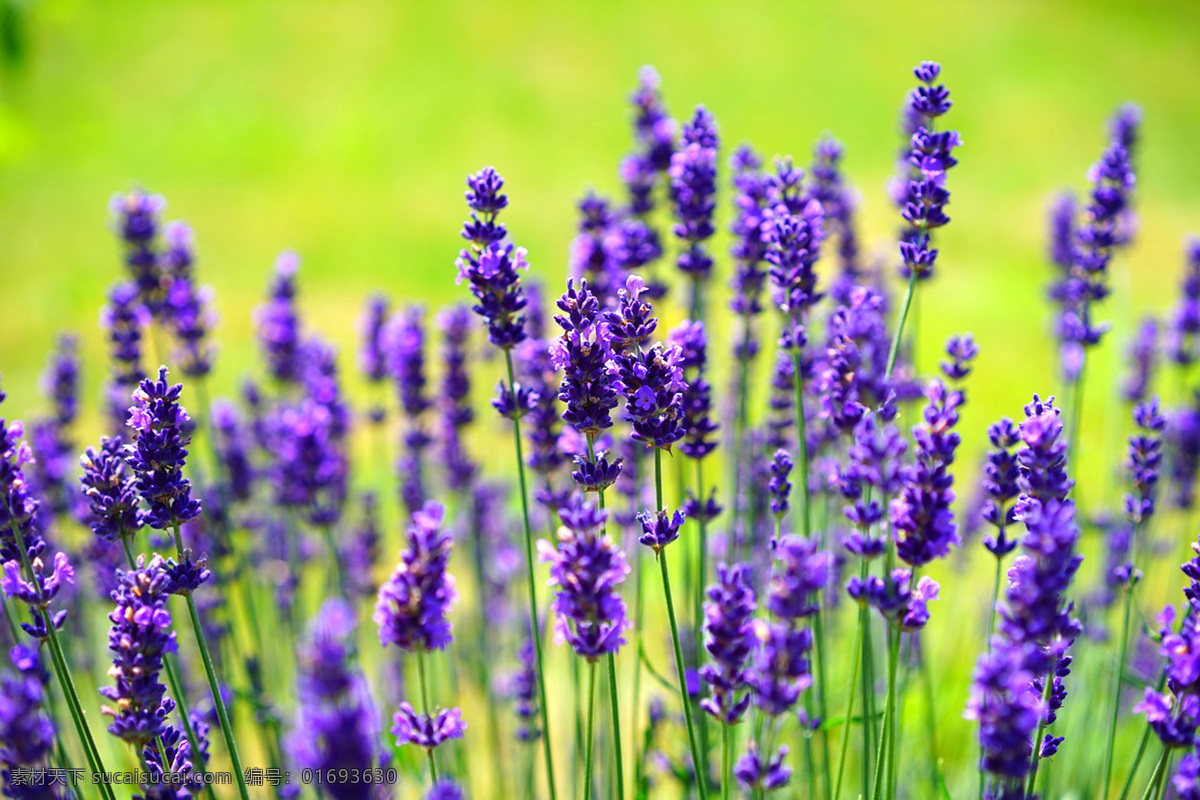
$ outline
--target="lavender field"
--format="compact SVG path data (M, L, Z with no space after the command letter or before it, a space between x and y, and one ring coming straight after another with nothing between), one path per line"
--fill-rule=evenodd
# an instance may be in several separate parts
M752 119L723 83L711 104L675 90L684 38L671 38L664 70L632 66L588 104L561 98L577 151L537 150L540 105L516 92L502 105L456 83L453 57L438 61L431 85L404 89L433 166L420 173L430 199L393 184L395 209L371 208L349 188L392 184L373 157L337 178L319 158L310 178L257 182L273 162L270 135L233 163L216 138L146 126L147 139L75 179L43 162L67 140L33 139L55 69L45 50L72 58L63 6L25 9L28 40L8 54L0 147L9 306L0 327L0 555L5 623L0 625L0 782L18 798L955 798L1200 798L1200 391L1192 364L1200 358L1200 160L1183 146L1200 109L1135 71L1119 88L1081 76L1079 97L1023 129L1007 107L1040 96L1029 81L980 82L987 58L932 39L870 61L871 83L895 88L893 101L795 83ZM1134 27L1130 49L1192 66L1200 49ZM294 121L284 151L341 118L330 95L303 105L321 122ZM854 124L794 135L781 122L823 112ZM223 38L228 17L194 17L197 42ZM83 198L117 163L145 169ZM471 108L472 142L463 116L436 113L455 92ZM888 180L860 181L854 164L891 165ZM1040 154L1028 149L1033 130L1050 123L1055 135ZM14 190L41 174L24 217ZM196 160L167 163L162 154L184 146Z

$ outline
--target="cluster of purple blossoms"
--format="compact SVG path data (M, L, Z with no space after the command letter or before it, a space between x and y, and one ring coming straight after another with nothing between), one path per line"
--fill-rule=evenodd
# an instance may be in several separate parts
M794 410L795 394L795 384L794 380L795 368L794 362L786 347L781 344L776 350L774 367L772 371L771 388L768 400L768 414L766 422L768 437L766 443L768 448L791 450L795 439L795 426L796 418Z
M194 261L191 229L182 223L173 223L167 227L168 248L161 255L163 275L166 286L161 313L180 346L176 356L181 372L190 377L203 377L211 371L214 347L207 339L215 321L211 309L213 293L210 287L197 287L189 269Z
M413 744L426 750L432 750L449 740L462 738L467 726L462 719L461 709L455 708L440 709L432 714L418 713L409 702L401 702L393 718L392 734L396 736L398 745Z
M1194 614L1188 614L1177 624L1175 607L1167 606L1159 617L1160 656L1165 660L1166 692L1145 686L1143 699L1134 709L1134 713L1144 713L1150 727L1162 743L1169 748L1192 748L1200 722L1200 624Z
M750 568L744 564L727 565L723 563L717 566L715 582L707 590L708 601L704 605L704 647L712 660L700 668L699 675L710 688L710 695L701 701L701 707L716 719L726 724L735 724L741 720L750 702L750 693L737 697L746 684L745 665L756 644L753 619L756 608L755 592L752 584Z
M504 243L507 232L504 225L496 221L500 211L507 207L508 199L501 191L504 181L492 167L487 167L468 177L466 199L472 216L463 226L462 235L471 245L461 250L456 263L458 270L456 284L466 278L477 301L472 310L484 320L492 343L503 350L511 349L526 338L524 310L526 303L518 271L528 268L525 249Z
M1003 558L1017 546L1018 541L1008 536L1007 530L1015 521L1016 508L1012 503L1019 494L1018 479L1020 470L1014 449L1020 440L1018 428L1009 418L1003 418L988 428L988 438L992 447L985 460L982 488L985 497L982 515L983 519L997 530L994 534L986 534L983 539L984 547L997 558Z
M824 235L824 212L818 201L810 200L796 211L789 206L786 193L783 198L771 209L763 227L763 234L768 246L765 258L770 265L769 275L774 287L776 305L797 325L802 323L805 312L823 296L816 289L817 277L815 269ZM781 163L780 168L782 176L776 176L775 186L786 187L792 173L785 171L791 167ZM797 337L793 343L800 348L806 343ZM781 188L776 191L782 193L785 189ZM795 175L803 174L796 170Z
M460 305L446 310L438 316L438 324L443 334L442 363L444 368L439 399L441 414L441 456L446 477L447 487L456 492L467 490L477 471L477 466L466 451L462 438L462 432L474 419L474 411L470 402L470 378L467 367L470 320L470 309Z
M1063 427L1059 409L1054 407L1054 397L1049 397L1044 401L1035 393L1031 402L1024 407L1026 417L1020 424L1020 438L1025 446L1017 454L1019 473L1017 485L1022 495L1044 502L1065 499L1074 483L1067 475L1066 462L1067 443L1062 440Z
M570 245L569 274L581 281L586 279L592 288L600 297L609 298L615 291L615 286L620 282L614 268L613 243L610 233L619 219L612 209L608 200L590 191L577 203L580 214L579 232Z
M903 459L908 443L900 434L896 426L888 423L884 412L866 412L854 429L854 436L847 452L848 462L835 476L836 486L844 498L850 502L845 511L846 516L856 529L846 537L845 546L848 551L864 559L873 559L883 554L886 545L883 538L871 535L871 529L883 521L888 498L894 497L904 484L905 474Z
M157 554L148 561L139 555L135 569L120 571L118 588L113 593L115 608L110 614L109 648L113 654L113 664L108 673L114 680L114 686L100 687L101 694L116 705L101 709L113 719L108 731L134 746L138 751L161 735L166 724L165 687L160 681L164 656L176 648L171 616L167 603L171 590L171 576L166 562Z
M32 424L30 432L31 443L36 457L32 465L31 474L37 493L42 497L45 509L53 514L66 513L71 503L70 488L67 484L67 476L72 467L71 458L76 446L70 435L70 428L78 414L79 369L78 340L73 334L62 334L42 376L42 391L53 407L53 414Z
M536 662L533 638L531 634L526 633L518 650L519 666L510 679L510 690L515 706L515 712L518 719L516 738L523 743L537 741L541 734L539 726L540 717L538 704Z
M735 263L732 285L734 293L729 307L742 318L742 332L735 346L735 355L740 362L749 362L757 354L759 345L754 330L754 320L763 310L761 297L767 276L765 264L767 245L762 234L769 193L769 180L762 170L762 159L750 148L744 145L731 156L730 165L734 173L733 184L737 192L735 200L736 214L731 230L734 236L731 254Z
M278 383L296 383L302 374L300 321L296 305L296 276L299 266L299 258L293 253L288 252L280 255L275 264L275 271L267 302L259 307L256 312L257 331L270 374Z
M386 336L389 368L399 394L399 405L404 418L403 449L397 464L400 481L400 493L409 514L416 512L427 499L424 470L424 452L433 441L424 428L423 416L432 404L426 393L425 360L424 356L425 334L422 309L414 306L397 315L388 323Z
M540 339L530 339L518 351L521 372L533 399L528 411L529 422L527 435L530 445L527 463L533 471L541 477L544 486L549 486L553 476L568 459L559 444L562 433L562 418L557 392L561 387L558 370L555 366L550 346ZM549 507L556 507L557 503L552 503Z
M929 402L924 411L924 422L912 429L916 447L916 463L905 468L900 494L890 504L889 517L896 534L896 552L901 559L912 566L919 567L948 554L952 546L960 542L951 506L955 496L950 470L961 436L954 430L959 418L958 409L963 399L960 391L948 391L942 382L935 379L925 392Z
M679 449L687 456L699 460L712 453L718 445L709 438L716 434L718 427L712 419L712 388L705 376L707 368L707 340L703 323L685 320L668 335L668 342L679 350L679 366L683 371L686 384L682 392L682 403L685 434Z
M316 525L328 525L340 518L346 500L348 472L347 457L339 441L335 418L328 407L311 398L304 398L298 404L280 406L273 418L273 442L276 449L270 472L276 499L282 506L296 510Z
M566 291L556 303L560 313L554 316L563 333L551 347L551 360L554 367L564 373L557 396L564 404L562 419L591 441L601 432L612 427L611 411L618 405L618 395L607 370L607 364L611 355L607 325L602 318L599 301L585 280L581 280L578 290L570 280Z
M550 585L557 591L550 607L557 615L556 642L569 644L578 655L591 661L617 651L625 642L624 634L631 626L619 588L630 570L623 553L603 530L608 513L574 494L559 511L562 524L556 545L541 539L538 544L540 559L550 564Z
M253 443L250 439L248 427L233 404L222 399L211 403L210 418L213 433L214 447L221 465L221 471L228 499L241 502L251 497L258 470L252 459Z
M678 346L655 343L648 347L644 344L657 323L648 316L650 307L638 298L645 289L644 282L637 276L630 276L625 287L618 294L619 309L607 313L612 353L606 369L613 380L612 387L626 398L626 417L632 424L635 438L649 446L667 450L686 435L682 393L687 388L680 362L682 354Z
M951 130L938 132L933 130L935 120L946 113L951 106L949 92L943 84L937 83L941 68L939 64L926 61L914 68L914 75L922 84L910 92L908 112L917 125L911 135L908 158L909 172L901 214L910 227L901 238L899 249L903 264L902 275L925 280L932 276L938 252L931 244L931 231L950 222L943 210L949 201L949 193L945 186L946 172L957 164L952 152L962 144L958 132Z
M54 723L46 711L47 694L41 663L35 651L19 644L11 653L14 671L5 670L0 679L0 780L6 795L23 800L56 800L64 796L59 788L49 783L41 786L24 786L14 779L14 773L22 770L33 771L47 768L54 745L56 732Z
M702 106L698 106L691 121L682 128L680 148L672 155L668 173L676 223L672 232L684 244L677 261L678 269L692 280L694 294L711 277L713 261L704 244L715 232L714 224L718 136L713 116ZM694 295L691 308L699 310L699 298Z
M768 489L771 497L770 502L770 510L777 518L781 518L789 512L789 499L792 488L790 476L794 463L785 449L779 448L772 455L770 467L771 477Z
M135 285L141 304L157 316L163 302L163 283L160 272L160 263L156 247L161 222L160 217L166 203L161 196L148 194L139 189L135 189L126 194L113 196L109 206L115 218L115 230L123 243L125 251L125 261Z
M844 183L840 168L843 151L841 143L832 138L824 138L815 146L813 163L810 169L811 180L808 195L822 206L824 213L824 225L829 233L838 236L839 271L830 288L830 294L839 304L849 304L851 292L864 278L859 261L858 243L853 218L855 199L851 191Z
M928 576L921 576L914 585L912 569L895 568L885 577L870 575L864 579L857 575L851 577L847 583L847 592L856 602L873 607L887 620L905 630L912 631L922 629L929 620L928 603L939 598L940 585Z
M637 150L622 162L620 172L629 194L629 210L634 217L641 218L648 216L655 206L653 192L660 175L668 170L675 150L676 123L668 115L661 100L659 74L651 67L647 66L640 69L638 89L630 97L635 108L634 131Z
M972 371L972 363L979 353L979 349L970 333L959 336L953 336L948 339L945 350L949 360L941 363L941 370L948 380L961 383Z
M457 598L454 579L447 570L449 556L453 543L452 536L441 530L445 510L440 503L429 501L412 516L412 523L407 532L408 546L392 574L379 591L373 619L380 628L380 640L384 646L391 644L407 651L444 649L451 640L451 625L447 617L448 610Z
M639 543L652 549L657 554L665 547L678 538L679 532L685 518L681 511L675 511L673 514L664 509L656 512L642 512L637 515L637 519L640 524L642 532L639 538Z
M200 512L200 502L191 497L190 484L183 471L190 441L190 418L179 402L183 384L170 385L167 381L167 368L161 367L156 380L145 378L132 396L133 405L129 409L128 425L134 432L134 441L128 452L128 463L136 475L136 487L147 507L144 517L145 524L159 530L166 530L196 517Z
M301 644L297 662L298 716L293 736L288 739L289 750L298 768L314 770L324 794L336 800L356 800L369 796L359 781L351 782L351 777L339 778L339 770L346 770L352 775L368 771L386 762L387 758L378 746L379 723L365 678L354 664L350 640L355 628L353 609L335 598L327 602L310 625L308 638Z
M389 314L389 300L381 294L373 294L368 298L359 322L361 342L359 356L359 368L370 384L380 388L389 374L386 349L386 343L384 334ZM382 423L386 416L386 405L377 400L370 408L368 418L375 424Z
M1144 317L1138 327L1137 332L1129 345L1127 356L1129 370L1121 384L1121 396L1126 402L1139 403L1145 400L1160 356L1159 333L1159 323L1155 317L1149 315Z
M80 479L82 493L88 504L87 522L95 535L111 543L133 535L143 526L135 478L126 461L126 449L120 436L101 437L99 450L89 447L81 458L82 472Z
M1129 472L1132 489L1125 497L1125 510L1130 522L1136 525L1144 525L1154 513L1159 475L1162 463L1162 436L1167 423L1160 410L1157 397L1135 406L1133 416L1139 432L1130 438L1129 453L1126 468Z
M113 433L123 429L126 416L129 395L146 375L142 365L142 342L143 332L149 323L149 313L138 300L137 289L134 283L119 283L110 291L109 300L101 315L101 324L107 331L111 348L110 357L111 377L106 392Z
M168 723L163 726L162 732L156 742L147 743L142 749L141 754L147 768L146 780L141 786L141 794L133 794L133 800L190 800L202 792L205 785L201 776L194 774L191 744L184 734L176 725ZM201 749L202 762L207 760L207 723L193 716L191 723ZM164 714L169 714L175 707L174 701L166 697L163 704Z
M1200 238L1191 238L1185 245L1185 269L1182 283L1180 300L1170 320L1167 335L1167 352L1172 361L1181 366L1186 366L1195 362L1200 355Z

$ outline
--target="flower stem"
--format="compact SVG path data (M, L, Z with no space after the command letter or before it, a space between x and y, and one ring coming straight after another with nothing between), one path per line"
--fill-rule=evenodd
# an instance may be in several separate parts
M1166 772L1166 764L1170 750L1165 744L1143 795L1143 800L1157 800L1161 792Z
M884 379L885 383L889 381L892 375L898 355L903 336L905 326L913 300L916 281L916 271L910 271L905 294L902 304L900 316L898 320L897 328L890 346Z
M418 677L423 713L428 716L432 714L432 708L429 700L427 682L425 653L423 649L417 649L418 667ZM426 752L430 769L431 785L436 783L438 779L438 773L432 748L427 748Z
M548 789L551 800L557 800L549 723L548 705L546 700L544 666L533 559L532 535L528 504L528 494L520 422L519 417L513 415L513 430L524 531L525 555L529 601L529 612L537 665L537 683L542 721L542 740ZM504 352L510 389L516 391L514 372L511 350L505 348Z
M705 490L703 478L703 465L701 460L695 459L696 483L696 497L701 510L698 520L699 533L698 550L698 561L695 579L693 633L695 666L698 670L702 662L703 644L702 630L704 621L703 602L706 589L707 573L708 521L703 509ZM701 750L706 758L709 752L709 741L706 716L700 711L698 698L694 712L698 715L698 722Z
M595 661L588 660L588 693L587 722L585 754L585 779L583 794L584 800L589 800L592 796L593 772L593 754L595 719L595 700L596 666Z
M843 727L838 764L835 781L833 785L832 796L839 797L847 758L849 738L852 727L851 723L863 652L863 644L866 637L866 626L862 610L860 610L858 628L855 639L855 648L852 660L852 668L847 690L847 702L843 718ZM863 716L864 730L866 725L866 716L864 711Z
M1117 723L1119 717L1122 680L1127 651L1127 644L1135 584L1132 575L1125 591L1123 617L1114 680L1113 701L1106 755L1102 797L1108 797L1112 771Z
M891 795L891 786L885 793L884 784L890 782L888 778L890 767L885 772L885 766L890 765L893 747L896 692L896 677L899 658L899 642L893 640L893 633L890 626L887 631L888 658L887 695L886 693L882 734L880 738L875 769L873 792L872 796L877 800Z
M615 779L618 800L624 800L623 752L620 728L620 716L615 661L615 654L611 652L607 654L609 690L614 742L615 768Z
M1033 749L1030 768L1025 789L1026 796L1033 796L1040 760L1041 743L1046 726L1046 721L1044 713L1039 720L1035 735L1032 741ZM1052 691L1054 674L1054 664L1044 677L1044 684L1042 701L1044 707L1049 708L1049 703Z
M208 683L213 704L218 716L222 734L226 744L239 794L242 800L250 800L241 763L228 713L226 708L200 619L193 594L187 594L186 601L190 618ZM173 521L172 528L178 556L182 561L184 554L180 526L177 521Z

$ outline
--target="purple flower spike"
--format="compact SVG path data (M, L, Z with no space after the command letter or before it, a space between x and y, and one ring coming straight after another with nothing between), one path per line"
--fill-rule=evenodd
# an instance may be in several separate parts
M697 460L702 459L714 451L717 444L709 438L717 432L718 427L711 417L712 405L712 388L705 376L707 364L707 341L703 323L685 320L668 335L668 342L678 347L680 352L679 366L683 369L687 383L682 393L685 436L679 448L686 455Z
M444 367L439 400L441 411L441 454L449 488L457 492L468 488L479 468L467 452L462 435L464 430L474 419L474 411L470 402L470 376L467 368L470 313L468 307L459 305L445 310L437 318L443 335L442 362Z
M615 390L626 398L626 419L632 423L634 431L633 437L647 445L670 451L672 445L686 435L683 405L683 393L687 386L681 365L682 352L678 346L656 343L645 349L641 343L654 329L654 320L648 317L649 306L642 312L638 295L645 289L639 277L631 276L625 289L619 295L622 310L609 314L613 354L606 366ZM630 335L633 331L645 331L636 338Z
M849 463L834 479L838 490L850 503L844 512L856 529L846 540L846 547L852 553L863 558L875 558L883 553L885 543L882 538L872 538L868 531L884 519L884 502L899 491L904 479L903 456L907 449L907 443L894 425L884 424L880 414L868 411L854 429L854 438L848 451Z
M1036 393L1032 401L1024 407L1026 418L1020 425L1020 437L1025 447L1018 452L1017 458L1020 470L1018 486L1022 494L1044 502L1051 500L1064 500L1073 485L1066 471L1066 455L1067 443L1062 440L1063 425L1059 417L1061 412L1053 406L1054 398L1050 397L1043 402Z
M764 236L768 244L766 259L770 264L769 274L775 291L775 302L782 312L797 320L823 296L816 288L817 277L815 269L824 235L824 211L818 202L811 200L794 212L784 200L770 209L764 224Z
M167 368L161 367L156 380L144 379L132 396L133 404L129 409L128 425L134 432L134 442L129 446L128 461L137 478L136 487L148 507L144 517L146 525L159 530L166 530L200 515L200 502L191 497L190 483L183 475L190 439L190 418L179 402L183 384L170 385L167 381Z
M747 684L752 688L754 704L768 715L778 716L787 712L795 706L801 694L812 682L808 655L812 646L812 634L809 629L796 627L789 622L768 622L759 619L755 624L755 634L759 644L746 675Z
M1140 432L1130 438L1128 459L1126 463L1132 486L1132 492L1126 495L1125 508L1128 518L1133 525L1145 524L1154 513L1158 479L1162 461L1162 436L1167 422L1160 411L1157 397L1135 407L1134 420Z
M763 758L759 756L756 742L752 740L748 742L748 751L738 759L734 767L734 774L739 782L744 786L751 789L759 788L766 791L771 791L788 785L791 777L791 769L785 763L789 748L785 745L781 745L774 758Z
M285 252L276 259L274 275L267 302L257 308L256 315L259 337L271 376L276 380L285 383L296 383L303 373L300 358L301 343L299 318L296 306L296 276L299 266L299 258L295 253Z
M792 486L790 479L790 474L794 464L787 451L781 448L773 454L770 467L771 475L769 489L771 497L770 506L772 513L779 517L786 515L789 509L789 499Z
M389 374L387 359L385 333L390 306L388 299L380 294L373 294L368 298L359 322L360 341L359 362L360 370L372 386L380 386ZM386 414L386 407L382 404L376 404L370 408L369 417L374 424L382 422Z
M425 798L425 800L465 800L466 796L461 788L452 780L448 778L443 778L434 784Z
M568 505L559 510L563 525L560 530L556 547L546 540L538 541L540 559L550 564L550 585L557 592L551 606L556 615L556 643L568 643L578 655L592 661L618 651L625 641L624 632L631 627L619 589L630 569L623 554L608 536L600 534L608 513L574 495Z
M594 458L586 455L580 455L573 457L577 469L572 472L572 478L581 489L586 492L602 492L615 483L620 474L623 459L617 458L610 462L606 453L598 453Z
M391 644L407 651L444 649L451 640L451 625L447 617L450 606L458 599L454 579L447 571L449 555L453 542L451 536L441 530L445 508L430 500L423 508L412 515L412 523L408 530L408 546L401 554L401 559L388 581L380 588L373 619L380 628L380 640L384 646Z
M1200 355L1200 237L1193 237L1185 243L1185 268L1180 297L1169 323L1167 334L1167 353L1174 363L1184 366L1194 363Z
M1130 343L1127 356L1127 363L1129 370L1122 382L1121 389L1122 398L1131 403L1139 403L1145 400L1160 356L1159 341L1159 327L1157 319L1149 315L1141 321L1134 339Z
M739 699L736 694L745 686L745 665L756 644L753 621L756 605L749 567L744 564L727 565L722 563L717 566L717 581L707 589L708 602L704 604L704 646L713 661L701 667L699 675L711 689L710 695L701 701L701 707L715 718L727 724L735 724L741 719L749 705L750 697L748 693Z
M83 469L80 482L89 507L87 521L93 532L106 541L113 542L122 537L134 535L143 525L136 486L136 479L128 466L125 456L126 449L120 437L102 437L99 450L89 447L81 458Z
M432 750L448 740L462 738L467 726L462 720L461 710L457 708L440 709L434 715L418 714L409 702L401 702L393 720L391 731L397 738L398 745L414 744L427 750Z
M56 732L54 722L47 713L46 707L48 678L40 674L42 667L36 652L22 644L13 648L11 655L15 671L5 669L0 679L0 729L0 780L13 797L46 800L57 800L65 795L54 786L21 786L14 778L14 773L44 770L48 769L50 755L53 750Z
M993 448L986 457L982 487L986 497L982 514L984 520L996 528L996 534L986 534L983 539L984 546L997 558L1002 558L1017 547L1018 541L1007 536L1007 530L1015 521L1015 507L1010 503L1019 495L1018 480L1020 470L1013 450L1019 441L1018 429L1011 420L1004 418L988 428L988 438Z
M670 178L670 190L677 222L673 230L676 237L682 241L683 247L677 262L680 271L696 282L704 283L711 276L713 261L704 244L714 233L713 217L715 209L716 172L718 137L713 116L702 106L698 106L693 118L683 129L680 149L672 155L668 174Z
M551 359L554 366L564 372L558 398L566 405L561 418L585 436L594 437L602 431L612 427L611 412L618 404L617 392L607 371L607 363L611 355L607 325L601 318L599 301L590 289L587 280L582 280L578 289L569 280L567 290L557 302L560 313L554 317L564 332L551 349Z
M110 209L114 217L114 227L124 246L126 264L136 287L140 302L153 313L157 314L163 302L163 281L157 247L162 213L166 203L161 196L148 194L140 189L135 189L126 194L114 196L110 203Z
M947 341L946 352L950 360L941 364L942 373L950 380L957 382L965 379L971 373L971 363L978 355L979 349L970 333L959 336L953 336Z
M673 515L665 510L660 510L654 513L647 512L639 513L637 517L642 529L642 533L638 541L643 545L651 548L657 553L669 544L677 539L685 516L678 510Z

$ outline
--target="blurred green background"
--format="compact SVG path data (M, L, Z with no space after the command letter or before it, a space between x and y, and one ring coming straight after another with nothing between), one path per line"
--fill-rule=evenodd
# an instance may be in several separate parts
M96 324L106 288L123 272L106 216L109 196L137 184L167 196L169 219L185 219L197 230L202 280L216 289L221 317L217 390L227 392L254 363L251 317L277 252L295 248L303 258L301 295L306 320L354 355L356 317L365 294L379 287L397 299L437 305L467 296L453 281L465 174L488 162L499 167L510 189L509 228L551 286L559 285L575 223L574 201L587 186L615 193L617 160L631 147L627 96L643 63L658 66L670 111L684 117L701 101L716 115L726 147L748 140L766 154L791 153L807 164L814 140L827 131L845 142L848 179L861 190L860 229L867 250L893 262L897 217L883 189L894 168L897 114L919 59L940 59L956 105L945 121L963 132L961 163L950 175L952 223L940 234L939 276L920 290L921 364L932 365L947 334L971 330L983 347L963 421L965 476L974 470L985 426L1001 414L1016 415L1032 391L1058 392L1046 302L1045 207L1061 187L1086 188L1085 172L1103 147L1108 116L1122 101L1136 101L1144 113L1136 202L1141 224L1135 247L1115 265L1114 292L1103 311L1116 325L1090 369L1081 472L1102 480L1111 475L1126 424L1111 389L1134 319L1175 301L1184 234L1200 231L1200 3L1013 0L995 5L887 2L606 2L400 3L381 0L209 3L10 0L23 52L0 75L0 369L11 399L4 416L28 416L39 410L36 377L58 330L73 329L85 335L89 397L97 398L104 347ZM946 627L932 634L958 680L941 706L948 763L970 764L970 743L961 713L966 677L980 644L974 614L954 616L946 602ZM721 227L729 220L729 189L722 187ZM979 571L981 599L991 578Z

